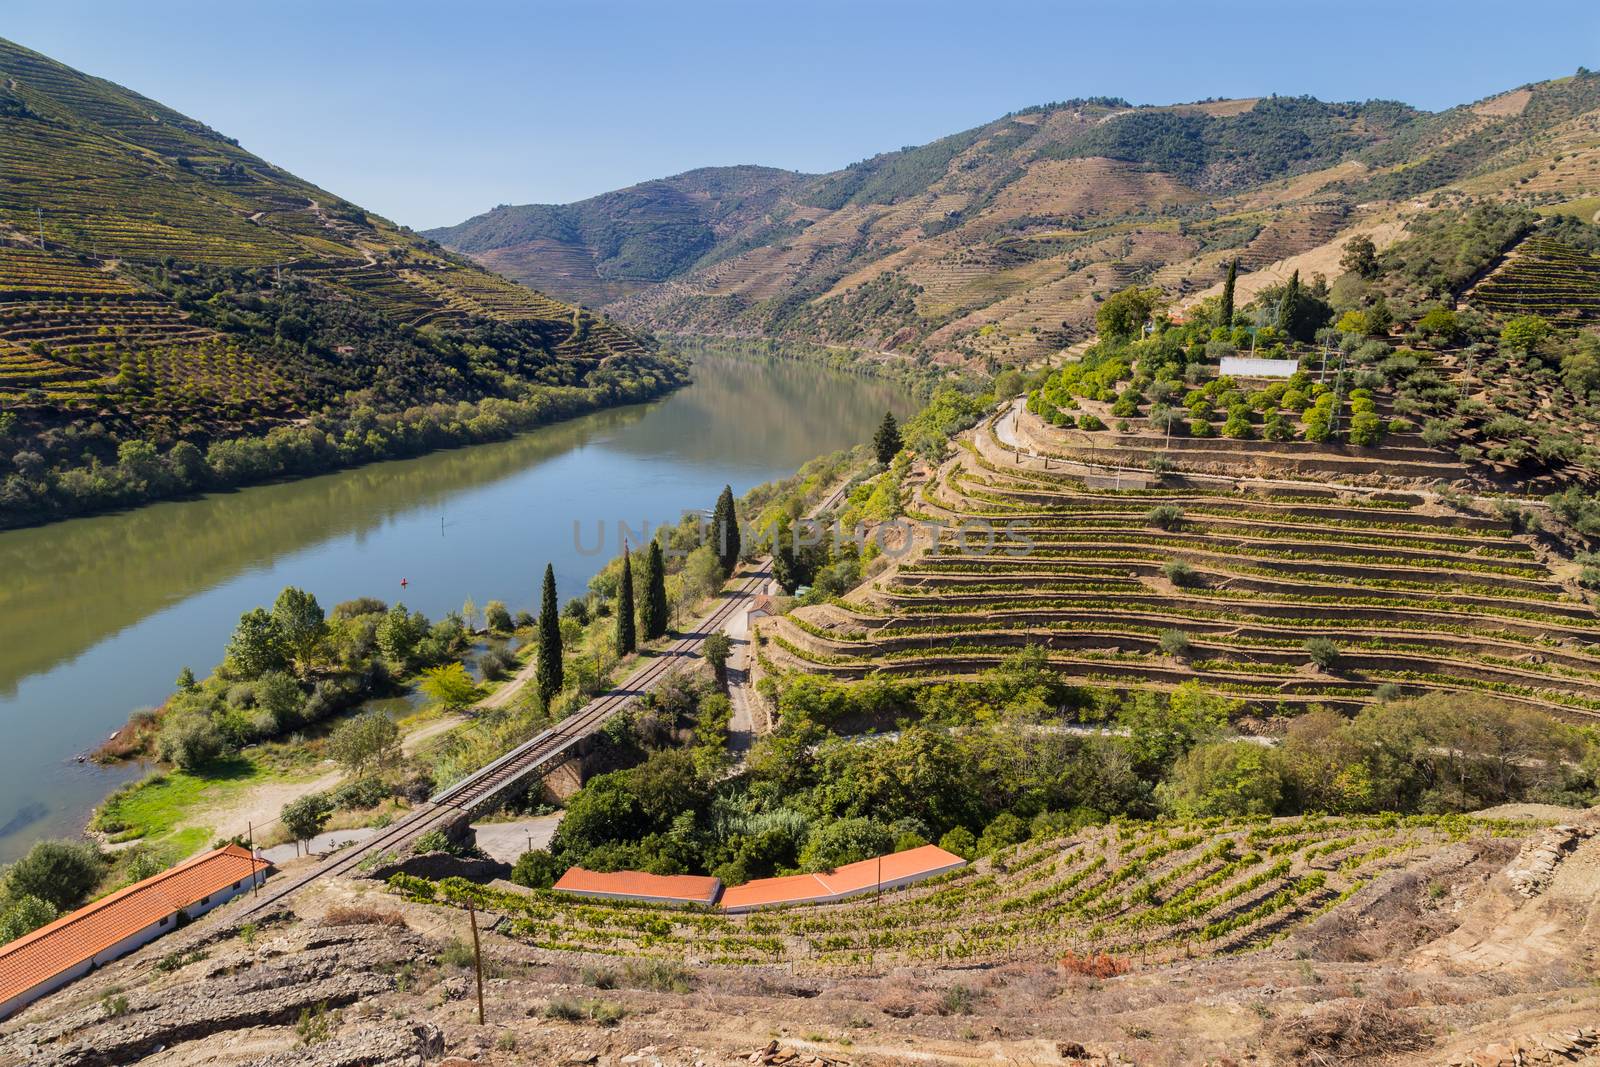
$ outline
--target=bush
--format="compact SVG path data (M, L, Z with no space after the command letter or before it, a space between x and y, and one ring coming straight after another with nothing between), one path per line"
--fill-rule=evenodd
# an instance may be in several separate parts
M550 888L559 876L561 867L550 853L543 849L535 849L523 853L518 859L509 879L516 884L532 888Z
M217 726L210 716L200 710L187 710L179 713L168 715L162 724L157 742L157 756L163 761L173 764L186 771L192 771L216 761L227 749L226 742Z
M1082 413L1077 420L1079 430L1092 431L1100 431L1106 428L1104 422L1092 413Z
M1172 559L1164 562L1161 569L1164 576L1175 585L1184 588L1193 588L1202 585L1202 577L1198 571L1186 561L1178 559Z
M1323 670L1330 670L1338 664L1340 657L1339 647L1331 640L1323 637L1315 637L1305 640L1303 647L1309 658L1311 663Z
M336 810L357 810L375 807L390 795L389 787L379 778L365 778L343 783L329 794L329 799Z
M977 843L977 851L979 855L989 855L1005 847L1027 840L1029 835L1029 825L1012 812L1002 812L984 830Z
M1183 658L1189 655L1192 648L1192 643L1188 634L1182 631L1174 629L1162 630L1159 636L1159 648L1163 654L1176 658Z
M685 967L673 961L661 959L628 960L624 965L623 976L626 983L631 987L647 989L657 992L682 994L690 992L694 986L694 974Z
M1182 508L1176 505L1164 504L1152 508L1146 512L1144 519L1146 525L1168 531L1172 531L1180 528L1184 517L1184 512Z
M518 664L515 655L504 646L488 648L478 659L477 666L483 678L489 681L497 681L508 677Z
M958 826L947 832L942 836L939 842L939 847L964 859L972 859L977 853L977 839L971 831L965 827Z
M103 862L98 852L86 844L67 841L42 841L35 844L25 856L12 865L6 876L7 890L15 898L31 896L48 903L58 911L65 911L77 906L98 883L104 872Z

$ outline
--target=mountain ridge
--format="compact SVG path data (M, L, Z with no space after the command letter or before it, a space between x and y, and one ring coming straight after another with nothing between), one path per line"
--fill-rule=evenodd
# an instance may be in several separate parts
M1246 273L1383 225L1416 214L1419 195L1472 195L1511 199L1528 190L1520 172L1458 190L1498 168L1545 164L1577 143L1585 151L1600 98L1600 78L1585 73L1532 84L1435 113L1387 100L1333 103L1292 95L1136 107L1114 98L1074 100L1028 108L921 146L883 153L833 172L797 180L764 214L722 237L715 249L664 277L633 280L625 294L589 292L609 315L651 331L783 338L900 352L908 358L989 368L1038 360L1089 334L1098 301L1127 284L1154 284L1181 303L1220 281L1227 261L1238 255ZM463 249L563 290L540 251L508 233L500 249ZM1583 190L1600 172L1586 155L1539 199L1553 201ZM457 248L457 229L428 232ZM607 194L582 203L601 207Z

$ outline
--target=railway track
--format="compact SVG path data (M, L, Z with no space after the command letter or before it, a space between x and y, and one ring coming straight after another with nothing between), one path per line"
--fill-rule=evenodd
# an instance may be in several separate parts
M770 566L764 561L723 595L723 602L651 660L634 671L616 687L587 704L583 709L446 789L372 837L340 851L317 866L285 880L263 885L238 914L240 918L267 910L316 881L344 875L399 849L419 835L468 813L543 766L556 762L567 750L602 727L612 717L682 667L698 653L707 636L722 630L770 576Z

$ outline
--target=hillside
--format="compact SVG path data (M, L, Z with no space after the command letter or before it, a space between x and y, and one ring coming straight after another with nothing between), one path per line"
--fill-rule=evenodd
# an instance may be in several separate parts
M690 271L711 259L735 254L734 242L749 241L783 197L804 181L803 175L771 168L746 166L705 168L623 189L570 205L501 206L458 225L429 231L425 235L502 273L591 306L608 303Z
M0 40L0 464L0 522L45 517L215 484L331 466L505 432L505 427L659 391L682 379L682 369L610 322L495 275L256 157L222 134L126 89L71 69L20 46ZM449 429L447 416L399 418L419 405L504 402L471 431ZM292 426L303 432L276 444L204 456L207 447ZM86 454L106 469L85 471ZM361 425L346 421L361 408Z
M1137 108L1115 99L1080 100L1034 107L924 146L885 153L839 171L769 187L742 222L732 217L709 249L678 256L679 231L666 227L652 263L669 270L632 275L628 293L613 289L604 310L627 322L664 332L777 336L900 352L908 357L986 367L1035 361L1090 333L1100 299L1129 284L1154 284L1179 302L1216 284L1233 256L1248 274L1302 256L1304 274L1337 275L1338 250L1353 234L1374 234L1381 248L1401 235L1407 221L1439 195L1521 203L1541 210L1578 212L1600 184L1600 76L1584 72L1433 114L1388 101L1341 104L1288 96ZM507 235L487 236L483 220L530 209L504 209L432 237L565 295L593 299L608 293L568 284L556 271L577 277L567 244L557 257ZM582 204L585 214L610 210L613 226L636 217L631 197L611 193ZM650 244L648 234L633 230L635 249Z
M0 1026L0 1063L83 1067L135 1060L166 1065L623 1064L791 1064L797 1067L928 1063L1470 1063L1488 1066L1580 1061L1600 1047L1594 986L1584 978L1597 943L1594 895L1600 852L1593 813L1543 809L1571 825L1545 830L1538 821L1330 818L1101 828L1012 846L936 884L835 905L726 916L690 909L586 901L515 886L410 878L399 892L369 881L332 882L261 921L241 925L228 906L149 950L105 967ZM484 966L484 1024L477 1020L466 901L475 901Z

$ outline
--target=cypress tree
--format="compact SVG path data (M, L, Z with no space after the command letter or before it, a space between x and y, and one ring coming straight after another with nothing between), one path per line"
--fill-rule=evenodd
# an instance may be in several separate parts
M1288 334L1294 335L1300 295L1299 271L1295 270L1284 290L1278 307L1277 318L1278 328Z
M537 674L538 688L542 699L546 704L563 687L563 654L553 565L547 564L543 582L540 613L538 620Z
M1231 260L1226 277L1219 307L1219 323L1223 328L1231 330L1235 308L1235 294L1239 260L1236 256Z
M723 571L728 574L732 573L737 564L741 549L740 534L734 500L730 486L725 486L715 504L712 520L712 545Z
M666 633L669 621L669 610L665 586L665 569L663 555L659 541L652 541L646 562L644 603L642 612L643 632L646 640L652 640Z
M878 463L888 465L902 449L903 442L892 412L887 411L874 436L874 449Z
M625 656L635 651L637 647L635 627L635 603L631 565L631 553L625 548L616 617L616 649L619 656Z

